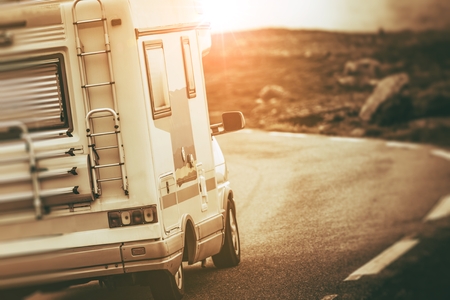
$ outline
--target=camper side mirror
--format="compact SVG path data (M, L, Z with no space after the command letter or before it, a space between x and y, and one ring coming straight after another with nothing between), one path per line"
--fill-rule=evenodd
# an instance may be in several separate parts
M229 132L237 131L243 129L245 126L245 119L243 114L239 111L234 111L230 112L226 112L222 114L222 123L215 124L211 125L212 135L218 135L223 134Z

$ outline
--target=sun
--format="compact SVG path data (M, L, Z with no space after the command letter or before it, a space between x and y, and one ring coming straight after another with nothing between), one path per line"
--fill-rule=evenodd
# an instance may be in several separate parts
M241 22L240 17L245 9L242 3L244 1L233 0L229 0L225 1L221 0L203 0L202 3L203 11L206 18L211 24L211 29L214 31L226 31L235 29L240 27Z

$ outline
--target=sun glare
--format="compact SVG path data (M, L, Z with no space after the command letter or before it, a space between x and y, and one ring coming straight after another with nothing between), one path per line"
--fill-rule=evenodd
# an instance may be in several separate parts
M205 16L208 21L211 22L211 27L213 31L225 31L240 27L239 26L239 17L243 9L242 5L242 1L234 0L222 1L224 0L204 0L202 4Z
M288 0L279 1L273 0L203 0L201 1L205 17L211 24L212 31L225 31L242 30L269 27L287 27L310 28L332 28L338 25L342 18L341 13L345 12L346 7L332 0L320 0L310 1L300 0L296 1ZM356 0L346 0L349 1L358 1Z
M280 28L292 28L332 30L343 31L376 31L379 27L391 28L395 30L407 28L428 28L448 26L448 22L444 17L440 18L435 17L441 15L440 11L448 11L450 4L444 4L444 0L332 0L197 0L203 4L204 15L211 24L213 31L234 31L273 27Z

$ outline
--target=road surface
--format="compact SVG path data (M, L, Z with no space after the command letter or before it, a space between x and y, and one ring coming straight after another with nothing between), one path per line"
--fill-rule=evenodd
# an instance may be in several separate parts
M450 210L450 152L431 146L373 140L245 130L217 137L227 160L237 205L237 215L241 238L242 259L239 267L218 270L209 258L205 269L198 264L185 267L186 285L186 299L433 299L450 299L450 292L445 277L450 267L450 218L446 217ZM150 291L147 287L127 287L111 292L93 282L58 292L33 294L26 299L152 299Z

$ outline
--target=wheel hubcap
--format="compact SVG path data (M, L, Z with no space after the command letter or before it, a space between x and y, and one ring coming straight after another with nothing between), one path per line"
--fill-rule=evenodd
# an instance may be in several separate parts
M238 231L236 221L232 210L230 208L229 212L229 216L231 233L232 241L234 250L237 256L238 255L240 250L239 247L239 242Z

